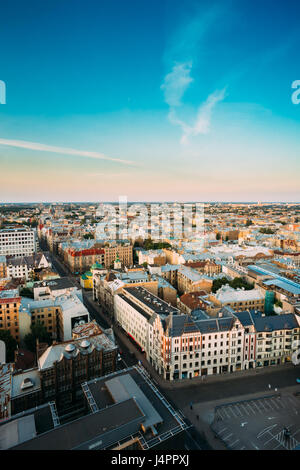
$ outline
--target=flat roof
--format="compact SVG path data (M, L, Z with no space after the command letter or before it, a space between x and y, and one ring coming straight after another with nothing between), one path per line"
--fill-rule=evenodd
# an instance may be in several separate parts
M85 416L40 435L35 438L22 443L11 448L14 450L72 450L70 449L82 450L101 449L106 448L118 441L137 432L144 418L143 414L137 405L133 398L111 406Z
M110 375L116 377L120 377L124 375L129 374L138 387L154 408L162 419L163 421L159 427L159 435L166 433L179 426L178 420L175 417L171 409L167 407L163 400L164 397L158 395L155 391L155 387L151 380L147 381L137 369L133 367L118 372ZM93 397L96 403L99 408L109 406L113 403L113 399L108 390L105 384L109 377L100 377L100 378L89 381L88 386ZM144 437L147 442L147 438L144 434Z
M140 286L136 287L127 287L123 288L123 291L127 292L137 299L139 301L159 315L167 316L172 313L173 314L180 314L180 311L176 308L172 306L169 306L169 304L153 294L146 289ZM129 298L125 296L127 300Z
M123 401L132 397L134 398L144 414L145 414L145 420L143 424L146 429L151 426L155 426L163 421L161 417L144 394L130 375L126 374L118 377L118 376L111 379L105 382L106 387L108 388L109 392L116 403Z

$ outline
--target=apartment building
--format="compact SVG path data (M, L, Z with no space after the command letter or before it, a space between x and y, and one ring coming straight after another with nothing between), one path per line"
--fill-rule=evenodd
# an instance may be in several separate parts
M107 268L113 267L115 259L119 258L122 266L131 266L133 263L133 247L129 244L117 244L117 245L98 247L94 246L90 248L85 249L67 248L64 258L71 272L81 274L88 270L93 264L98 262Z
M84 305L79 292L71 292L70 293L46 298L42 300L36 300L23 297L21 301L20 312L20 339L22 340L26 334L30 332L30 326L40 322L51 335L52 339L62 341L69 341L72 337L72 331L75 327L86 323L90 320L88 311Z
M34 273L51 267L51 262L43 253L40 253L29 256L17 257L7 257L7 276L10 278L18 279L22 278L28 280Z
M228 285L224 285L214 294L210 294L207 299L212 302L215 306L221 308L225 306L229 306L235 311L240 311L250 309L255 309L264 312L265 304L265 295L261 290L257 289L246 290L242 288L243 289L235 289Z
M184 294L179 298L178 297L177 304L178 308L183 312L189 314L194 310L198 309L207 310L209 303L204 299L207 295L208 294L204 291L194 291L196 292L192 292Z
M86 249L78 250L74 248L68 248L66 254L66 261L68 266L72 273L83 273L89 269L91 265L97 262L104 264L105 258L105 252L104 248L90 248Z
M163 249L158 249L156 250L146 250L148 251L143 250L139 250L138 253L138 260L140 265L141 265L146 262L148 264L161 266L166 264L166 255Z
M12 256L26 256L33 255L36 251L37 246L36 237L36 232L34 229L26 228L13 228L11 229L4 229L0 230L0 255Z
M11 401L12 415L43 403L55 400L58 407L63 408L83 400L82 383L116 371L117 355L118 349L114 342L111 329L94 333L90 332L81 336L77 330L76 338L66 342L54 343L46 349L43 345L37 349L38 361L37 367L20 373L16 371L12 376L12 388Z
M182 314L142 288L124 288L121 293L115 296L115 318L123 328L134 340L145 353L147 359L157 371L161 375L167 380L177 380L267 366L281 363L290 362L297 346L292 341L300 339L300 322L297 316L293 314L269 317L254 309L249 311L235 312L231 307L224 307L220 310L219 315L213 318L201 311L197 317Z
M220 273L222 270L222 266L212 260L205 260L203 261L198 261L186 263L185 262L184 266L194 269L200 273L201 274L205 274L209 276L213 276Z
M2 279L6 278L7 274L6 261L6 256L1 255L0 258L0 279Z
M0 330L9 330L12 336L18 343L20 339L19 311L21 303L21 297L20 297L17 289L12 289L8 290L4 290L0 291Z
M235 312L234 316L239 319L244 329L245 342L244 351L244 363L246 364L255 361L255 367L261 367L291 362L292 356L298 348L300 336L300 318L293 314L278 315L270 316L258 315L251 311L244 312Z
M134 271L122 272L110 271L103 275L96 272L93 275L93 298L96 300L113 316L114 308L114 296L121 291L124 287L137 286L142 286L155 295L158 295L158 281L153 279L149 279L148 274L144 271Z
M118 257L122 264L122 266L133 266L133 246L128 242L124 242L122 243L112 243L108 246L103 247L105 251L104 254L104 267L108 268L112 267L117 257Z
M177 278L177 285L179 293L183 294L185 293L203 290L210 292L212 287L213 281L212 279L206 276L201 274L194 269L186 266L181 266L178 271Z

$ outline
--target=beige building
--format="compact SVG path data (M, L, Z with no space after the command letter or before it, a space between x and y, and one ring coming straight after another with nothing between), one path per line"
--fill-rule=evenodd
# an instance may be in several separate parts
M265 301L265 297L264 293L260 290L256 289L249 290L241 289L234 289L228 285L224 285L214 294L210 294L208 298L215 306L221 308L227 306L231 308L235 311L242 311L250 309L260 310L258 311L264 312Z
M18 342L20 341L19 311L21 302L21 298L18 293L18 289L13 289L11 290L6 290L0 291L0 330L8 330L14 339Z
M177 277L177 287L180 294L202 290L205 290L206 292L210 292L213 284L213 280L208 278L205 276L200 274L194 269L184 266L183 266L178 270Z

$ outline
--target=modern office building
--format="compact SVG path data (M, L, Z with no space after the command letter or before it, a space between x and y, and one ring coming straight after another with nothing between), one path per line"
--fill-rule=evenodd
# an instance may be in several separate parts
M36 232L34 229L26 228L13 228L11 229L4 229L0 230L0 255L12 256L26 256L33 255L36 251L37 245L36 236Z

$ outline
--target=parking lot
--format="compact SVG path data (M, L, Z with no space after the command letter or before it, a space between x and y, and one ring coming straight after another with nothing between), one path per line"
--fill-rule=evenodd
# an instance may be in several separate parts
M292 394L287 394L282 396L276 394L261 398L222 405L216 407L213 421L211 428L217 437L225 444L228 449L235 450L291 450L300 444L300 399Z

